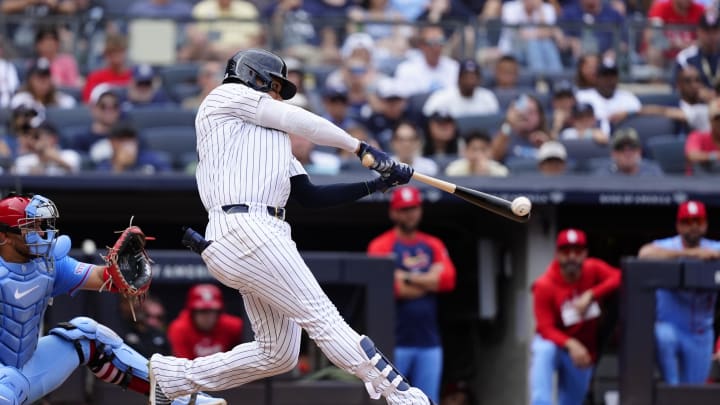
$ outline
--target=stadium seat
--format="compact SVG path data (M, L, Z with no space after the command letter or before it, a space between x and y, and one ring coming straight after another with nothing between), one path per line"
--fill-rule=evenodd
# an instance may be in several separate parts
M79 127L83 126L88 127L92 124L92 118L90 110L86 106L82 105L74 108L48 108L46 111L46 119L51 123L56 126L58 130L62 132L65 127Z
M159 74L165 91L177 102L181 102L183 98L199 93L199 88L197 85L197 77L200 65L191 63L186 63L177 65L169 65L160 69Z
M576 171L581 172L591 170L590 159L597 158L608 158L610 154L610 150L608 146L599 144L591 140L585 139L567 139L561 141L567 151L568 161L573 163Z
M685 138L672 135L658 135L648 140L647 145L650 155L661 167L666 174L683 174L686 172L687 164L684 151L685 143Z
M504 164L508 169L511 175L525 174L532 173L539 173L538 166L538 162L536 159L524 158L511 157L506 160Z
M425 123L426 119L423 113L423 108L426 102L432 93L433 92L425 92L410 96L407 101L406 114L406 118L416 123Z
M496 95L501 111L506 111L510 104L522 94L534 94L534 89L531 87L517 87L510 89L492 89L493 93ZM544 101L540 100L541 104Z
M536 74L532 72L528 71L521 71L518 77L518 80L515 87L522 88L529 88L534 89L536 80ZM492 88L494 87L496 83L494 73L490 71L483 71L483 79L482 83L483 87Z
M196 141L195 128L192 126L166 126L160 127L147 128L142 131L142 137L145 144L150 150L164 152L170 155L172 166L177 169L182 169L183 159L183 155L196 152Z
M660 135L677 134L681 133L679 124L673 120L660 115L632 115L619 123L613 130L624 128L634 128L637 132L642 144L644 151L644 155L647 154L647 143L650 138Z
M9 108L0 108L0 127L6 128L9 123L11 112Z
M695 164L691 167L693 167L693 174L697 176L720 176L720 164L714 163L709 164Z
M671 93L649 93L647 94L638 94L637 96L643 105L651 105L674 106L678 106L679 102L679 98L677 94Z
M487 133L492 138L505 120L505 116L502 112L497 114L483 115L476 115L461 117L456 119L457 127L462 137L466 135L471 131L476 130L481 130Z
M450 163L460 158L459 154L451 154L447 155L432 157L432 159L437 165L438 169L438 175L444 175L445 170Z
M176 107L170 108L150 108L134 109L127 112L128 119L137 129L142 130L148 128L163 127L194 126L195 118L195 112L181 109Z

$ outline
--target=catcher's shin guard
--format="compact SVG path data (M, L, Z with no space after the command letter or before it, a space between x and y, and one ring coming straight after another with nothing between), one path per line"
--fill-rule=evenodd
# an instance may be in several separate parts
M101 380L147 395L149 391L147 363L147 359L125 344L117 334L107 327L87 317L73 318L70 322L62 323L50 330L50 333L72 342L75 346L81 365L87 365L93 373Z

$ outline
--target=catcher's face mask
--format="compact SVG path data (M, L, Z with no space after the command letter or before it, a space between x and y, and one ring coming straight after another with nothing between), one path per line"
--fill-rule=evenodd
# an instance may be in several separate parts
M25 209L26 216L18 221L18 227L25 240L31 254L39 256L45 256L49 255L52 244L58 234L58 230L56 227L56 221L59 216L57 208L53 202L45 197L36 194L30 201Z

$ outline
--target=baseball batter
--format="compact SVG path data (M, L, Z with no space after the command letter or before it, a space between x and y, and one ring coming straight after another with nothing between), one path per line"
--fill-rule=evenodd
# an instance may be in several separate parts
M295 86L286 79L287 67L280 57L264 50L240 51L228 61L224 83L207 96L199 108L196 123L199 162L196 174L200 196L209 216L206 237L215 241L201 253L212 275L225 284L240 291L255 335L255 341L238 345L231 351L190 360L158 355L151 357L150 367L154 390L171 398L201 390L225 390L256 380L292 370L297 363L302 327L333 363L363 380L371 397L377 399L384 396L389 404L430 404L430 400L417 388L411 387L368 338L360 335L348 326L321 288L299 254L291 236L290 225L284 221L286 202L290 196L304 206L321 207L353 201L376 191L408 182L413 172L409 166L395 162L386 154L355 139L328 121L302 109L282 102L296 94ZM305 137L317 144L332 146L355 152L360 158L369 153L376 162L372 168L382 174L375 180L357 183L317 186L312 184L300 163L292 156L288 133Z

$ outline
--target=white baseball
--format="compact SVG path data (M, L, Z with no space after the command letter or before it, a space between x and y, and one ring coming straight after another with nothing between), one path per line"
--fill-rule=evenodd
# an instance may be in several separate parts
M95 254L97 250L96 245L94 241L90 239L85 239L82 244L82 250L85 255L91 255Z
M524 216L530 213L532 206L532 202L526 197L522 196L514 199L511 204L511 209L513 213L519 216Z

